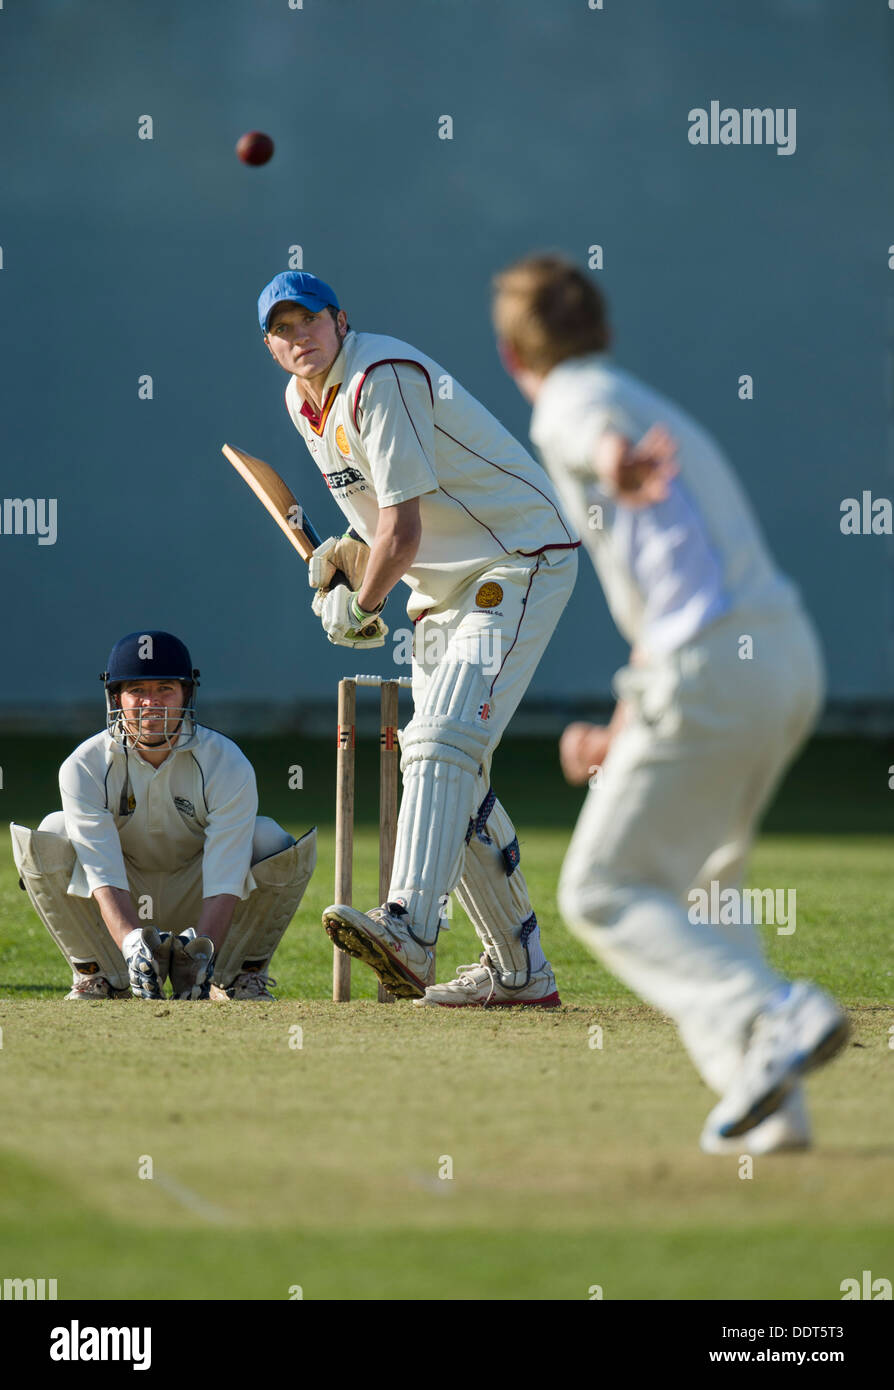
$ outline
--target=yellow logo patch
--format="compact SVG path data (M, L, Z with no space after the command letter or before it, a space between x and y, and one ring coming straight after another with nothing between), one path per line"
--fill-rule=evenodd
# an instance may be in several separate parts
M350 456L350 447L345 429L341 424L336 428L335 438L336 444L340 452L345 456Z
M497 582L487 582L480 587L475 598L476 606L482 609L486 609L494 607L501 602L503 595L503 588Z

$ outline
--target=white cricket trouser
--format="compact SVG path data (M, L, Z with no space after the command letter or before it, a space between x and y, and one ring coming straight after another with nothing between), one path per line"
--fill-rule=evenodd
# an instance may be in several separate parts
M481 573L450 598L450 604L427 610L415 625L412 670L414 704L417 709L424 704L426 690L433 672L446 660L462 660L481 665L488 679L487 694L490 701L488 763L526 690L572 593L578 570L578 550L552 550L533 557L514 556L513 563L494 566ZM502 597L490 610L479 607L476 600L483 587L497 585Z
M125 865L130 893L136 907L142 901L148 904L152 923L161 930L179 933L195 925L203 902L203 856L199 853L183 865L173 865L169 871L145 870L125 856ZM291 836L269 817L257 816L255 823L251 860L252 866L280 852L295 842ZM66 837L64 814L58 811L49 814L41 821L39 829ZM237 915L249 910L252 894L236 906ZM95 907L98 926L105 930L99 909Z
M616 693L628 705L630 722L615 739L581 813L560 875L559 906L570 928L635 992L674 1019L696 1067L714 1090L723 1091L741 1057L750 1021L782 981L764 960L760 938L753 926L720 926L689 921L689 891L695 887L740 888L756 825L785 769L813 728L823 699L823 662L811 622L799 609L772 615L731 614L712 625L691 643L655 664L623 668L615 678ZM754 655L740 660L741 637L751 636Z

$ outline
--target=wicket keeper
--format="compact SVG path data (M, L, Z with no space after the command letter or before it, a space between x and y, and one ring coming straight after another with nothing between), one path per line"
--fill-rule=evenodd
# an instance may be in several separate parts
M490 784L490 761L567 603L576 577L579 540L565 517L555 492L541 467L492 415L436 362L411 345L390 337L353 331L332 287L306 272L285 272L266 285L257 303L261 330L272 357L288 374L286 407L347 521L369 548L365 571L356 588L327 588L342 554L334 537L323 543L309 563L309 579L318 591L313 604L331 641L357 649L383 645L387 630L380 615L391 590L402 580L410 590L407 613L414 626L412 719L401 735L403 788L389 900L367 913L336 903L323 916L333 943L370 966L391 994L444 1006L556 1005L559 997L521 869L517 833ZM484 945L479 964L461 968L455 981L434 987L432 951L453 889Z
M60 767L61 810L45 817L36 831L11 824L13 852L21 885L74 972L69 1001L127 997L160 999L168 977L175 999L270 1000L268 964L304 894L316 861L316 829L296 841L273 820L258 816L255 770L233 742L196 721L195 696L199 675L183 642L168 632L129 633L114 645L104 676L107 728L80 745Z
M573 723L563 734L559 755L568 781L591 786L562 869L559 908L572 930L635 992L674 1019L696 1068L722 1099L708 1118L701 1143L708 1152L763 1152L807 1146L811 1133L799 1077L841 1049L849 1027L837 1003L809 983L788 983L765 961L755 926L706 922L688 910L693 888L742 889L747 857L759 819L785 769L815 725L823 695L822 661L816 636L792 583L775 567L751 507L718 443L682 410L612 362L606 307L591 278L557 256L532 256L496 276L493 312L501 359L532 407L531 436L573 522L585 538L615 622L631 648L629 663L614 677L618 703L608 727Z

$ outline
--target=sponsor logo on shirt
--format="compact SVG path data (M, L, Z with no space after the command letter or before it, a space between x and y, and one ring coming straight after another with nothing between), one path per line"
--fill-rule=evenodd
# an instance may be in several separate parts
M343 425L339 425L336 430L335 435L335 441L338 449L345 457L350 457L350 447L345 429Z
M364 481L363 476L357 469L352 467L332 473L324 473L324 477L331 491L339 491L347 488L353 484Z
M503 599L503 589L497 582L485 582L478 590L475 598L476 606L482 609L492 609Z
M174 796L173 800L176 807L181 813L194 819L196 815L194 805L186 798Z

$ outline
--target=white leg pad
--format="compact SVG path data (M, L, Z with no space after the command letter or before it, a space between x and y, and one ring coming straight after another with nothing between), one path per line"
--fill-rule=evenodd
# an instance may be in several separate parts
M232 984L245 962L260 963L260 969L265 969L299 906L316 865L317 852L316 827L279 852L252 865L252 873L257 885L247 898L238 904L228 932L215 958L214 983L224 989Z
M108 932L95 901L68 894L67 890L76 861L76 851L67 836L47 830L34 831L13 823L10 827L14 860L23 886L37 914L75 973L86 973L84 966L93 964L114 989L129 990L128 972L124 957Z
M292 836L271 818L259 815L256 819L253 837L251 861L252 866L262 861L277 855L289 848L295 843Z
M454 891L457 899L471 920L491 960L498 964L504 988L524 988L529 982L532 968L539 968L546 964L539 943L539 931L520 864L518 840L509 817L492 792L488 794L469 826L467 849L461 880Z
M488 682L480 667L468 663L447 661L440 667L426 689L424 701L401 735L403 787L389 900L402 902L408 911L411 935L429 945L436 940L447 896L454 890L462 871L466 849L465 838L470 818L481 797L484 764L492 741L488 720L480 716L487 705Z

